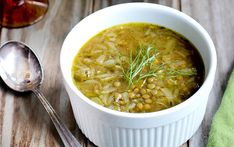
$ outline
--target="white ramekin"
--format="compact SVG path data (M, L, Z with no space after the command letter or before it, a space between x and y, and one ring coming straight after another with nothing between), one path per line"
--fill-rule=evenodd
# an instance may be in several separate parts
M215 48L210 37L203 27L190 17L174 9L156 4L142 3L129 3L117 5L100 10L88 16L81 21L70 31L63 44L60 57L60 63L65 87L69 95L75 118L82 132L95 144L100 147L175 147L180 145L187 141L195 132L201 123L205 113L208 97L212 87L215 75L217 60ZM157 24L170 28L183 35L195 45L199 51L205 64L205 80L202 86L197 92L184 102L171 108L158 112L138 114L114 111L103 107L91 101L80 92L72 82L71 71L72 63L75 56L84 43L93 36L102 30L117 24L129 23L127 22L145 22Z

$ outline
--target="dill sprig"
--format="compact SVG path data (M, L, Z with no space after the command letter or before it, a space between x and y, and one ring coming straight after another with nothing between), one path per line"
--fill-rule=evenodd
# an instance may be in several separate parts
M156 47L152 45L140 45L135 51L135 55L134 57L133 52L131 49L130 54L130 55L128 63L128 68L122 69L124 79L128 82L128 86L131 87L135 80L136 81L143 80L150 77L156 77L160 75L163 75L172 77L180 75L181 76L192 76L197 74L196 69L192 68L186 69L176 70L169 67L169 63L153 64L152 64L155 60L159 53Z
M128 81L128 85L131 86L138 75L141 75L141 73L144 67L151 64L155 59L158 53L158 52L156 48L157 47L151 46L140 45L136 51L136 55L137 56L133 57L133 52L131 49L130 53L129 64L129 69L128 67L127 71L123 70L123 74L125 79ZM141 77L138 77L138 79L141 79Z

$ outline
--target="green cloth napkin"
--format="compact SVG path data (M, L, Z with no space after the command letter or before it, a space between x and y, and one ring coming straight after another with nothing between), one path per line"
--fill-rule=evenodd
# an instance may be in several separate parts
M209 136L207 147L234 147L234 71L233 71L229 80L228 83L226 90L225 90L221 104L213 119Z

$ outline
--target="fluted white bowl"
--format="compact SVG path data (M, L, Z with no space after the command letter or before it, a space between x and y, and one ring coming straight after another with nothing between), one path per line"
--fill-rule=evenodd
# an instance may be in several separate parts
M84 134L95 144L100 147L175 147L180 145L187 141L195 132L198 128L202 121L206 108L209 94L212 88L215 75L217 60L215 48L210 37L203 27L190 17L174 9L168 7L155 4L143 3L127 3L113 6L100 10L88 16L78 23L70 32L67 36L63 44L60 57L60 64L65 87L69 95L76 122ZM114 25L128 23L130 22L146 22L161 25L176 31L183 35L193 43L199 51L202 57L205 67L205 78L204 82L198 91L185 101L178 105L168 109L156 112L136 114L137 113L127 113L110 110L99 105L90 100L81 93L73 83L71 73L72 63L75 56L83 45L92 37L99 32Z

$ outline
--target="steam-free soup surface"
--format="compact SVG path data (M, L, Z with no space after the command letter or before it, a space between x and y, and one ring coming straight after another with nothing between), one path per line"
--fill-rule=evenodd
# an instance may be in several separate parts
M162 110L176 105L184 101L197 91L203 82L204 70L204 66L200 56L195 47L189 41L179 34L171 30L161 26L151 24L139 23L130 23L112 27L105 30L92 37L79 51L73 62L72 75L74 82L78 89L86 96L93 101L105 107L118 111L138 113L143 112L152 112Z

